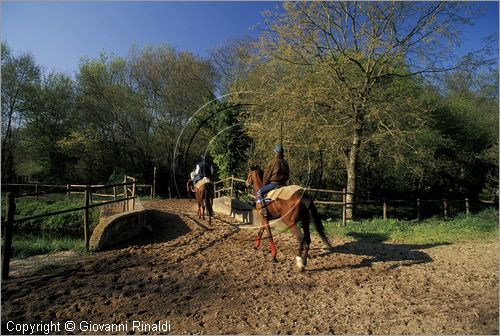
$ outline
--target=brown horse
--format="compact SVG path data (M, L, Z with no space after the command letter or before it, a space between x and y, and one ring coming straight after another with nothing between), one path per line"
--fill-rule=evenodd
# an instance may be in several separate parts
M198 218L205 220L205 208L207 209L208 219L208 224L211 225L211 218L213 215L213 207L214 189L214 185L212 182L208 182L198 187L195 187L195 192L196 198L198 205Z
M323 226L312 199L302 190L297 190L289 199L285 200L279 199L267 204L268 213L273 218L281 218L281 220L291 231L296 237L299 243L296 258L296 264L300 271L303 271L307 264L307 259L311 241L310 234L310 221L312 220L318 233L325 244L329 249L333 248L327 237ZM261 242L263 231L267 231L273 262L277 261L276 257L277 253L276 246L273 239L268 219L261 214L261 223L262 227L259 230L255 243L255 249L259 248ZM262 186L262 170L258 167L252 167L249 172L246 181L246 187L252 185L255 196L257 192ZM302 234L297 226L299 220L301 221L304 233ZM260 204L257 203L257 210L260 210Z

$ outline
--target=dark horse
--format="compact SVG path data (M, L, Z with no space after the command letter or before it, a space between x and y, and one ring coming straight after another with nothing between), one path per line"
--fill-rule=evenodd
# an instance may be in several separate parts
M307 259L311 241L310 234L310 221L312 220L318 233L325 244L329 249L333 248L327 237L323 226L312 199L301 189L292 194L290 198L286 200L279 199L268 204L267 206L269 214L273 218L281 218L281 220L289 228L299 241L296 259L296 264L300 271L303 271L307 264ZM274 262L276 262L276 256L277 252L268 221L264 216L260 215L262 227L259 229L255 244L256 250L260 245L264 229L268 235L269 243ZM246 187L253 185L254 195L262 186L262 172L259 167L252 167L249 172L246 181ZM297 226L298 221L302 222L303 229L304 233L302 234ZM257 203L257 211L261 208Z
M195 192L196 198L198 205L198 218L205 220L205 208L207 209L208 219L208 224L211 224L211 218L213 215L213 208L214 188L214 184L211 182L207 182L198 187L195 188Z

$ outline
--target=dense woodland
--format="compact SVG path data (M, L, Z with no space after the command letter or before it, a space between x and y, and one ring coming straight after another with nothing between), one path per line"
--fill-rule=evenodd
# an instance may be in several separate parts
M126 173L145 183L152 183L154 166L157 170L157 190L160 195L183 195L185 182L200 154L209 153L217 167L218 179L233 175L243 179L250 164L263 164L271 158L273 144L282 142L291 170L291 182L309 186L336 189L347 188L349 192L388 197L490 197L498 192L498 50L486 48L458 58L453 58L453 50L460 40L460 25L467 24L470 17L463 2L405 2L301 2L282 4L282 10L265 15L258 39L231 40L205 58L166 45L132 48L126 57L102 55L95 59L82 59L76 74L46 73L28 51L10 50L7 41L1 44L2 182L14 182L20 176L30 176L31 181L60 184L71 183L104 183L121 181Z

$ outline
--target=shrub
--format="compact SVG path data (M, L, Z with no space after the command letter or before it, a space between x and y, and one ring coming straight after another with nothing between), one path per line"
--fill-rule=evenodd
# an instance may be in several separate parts
M64 236L79 237L83 237L83 211L75 211L62 214L46 217L24 222L17 223L13 226L16 233L40 235L51 237L60 237ZM16 208L15 217L20 218L29 217L83 206L82 203L71 199L67 200L63 199L59 200L49 199L38 200L23 198L16 199ZM91 223L96 223L98 219L98 210L94 208L91 211Z

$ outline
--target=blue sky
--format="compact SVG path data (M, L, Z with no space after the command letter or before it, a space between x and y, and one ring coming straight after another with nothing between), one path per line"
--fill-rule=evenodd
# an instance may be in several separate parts
M167 43L179 50L188 50L201 56L206 56L209 49L224 45L225 40L246 36L256 36L257 32L249 28L262 22L261 12L266 9L273 9L278 3L261 1L247 2L240 1L228 2L115 2L80 2L58 1L52 2L42 1L32 2L2 1L2 40L6 41L16 54L28 51L33 54L38 64L42 65L45 71L56 71L74 74L82 57L98 57L101 51L124 57L133 44L140 48L148 44L162 44ZM487 9L485 15L475 22L475 26L463 31L463 52L478 48L482 37L498 32L498 2L481 2Z

